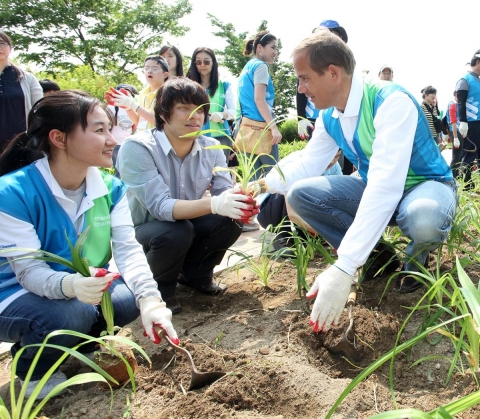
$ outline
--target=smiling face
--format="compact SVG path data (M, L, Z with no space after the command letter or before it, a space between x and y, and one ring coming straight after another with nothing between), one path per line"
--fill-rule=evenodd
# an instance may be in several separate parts
M70 165L76 168L87 168L92 166L108 168L112 166L112 155L114 147L117 143L111 132L111 122L107 115L105 110L97 105L87 116L87 124L85 132L80 124L73 132L69 134L65 142L65 151Z
M195 64L197 69L201 76L205 77L209 77L212 71L213 65L213 60L211 56L207 53L205 52L200 52L196 54L194 61Z
M154 91L163 85L169 73L165 71L161 64L154 60L146 60L144 66L144 73L146 80Z
M393 71L389 68L387 67L383 69L382 70L379 74L379 79L381 80L388 81L392 81L393 79Z
M172 50L173 49L168 49L168 50L164 52L164 53L160 55L167 61L170 73L174 73L171 75L175 75L176 68L177 64L177 60L176 56Z
M200 131L205 121L205 115L203 107L196 109L198 105L192 104L175 103L170 113L169 121L165 121L163 128L166 135L170 140L181 140L191 142L198 137L179 138L182 136L196 131Z
M268 64L272 64L274 62L275 58L278 54L278 44L277 40L273 40L264 46L260 44L257 45L256 50L256 57Z
M298 90L299 93L304 93L314 104L316 109L326 109L335 105L334 101L338 88L336 81L336 74L327 68L323 76L313 70L308 63L307 53L304 49L295 55L293 61L294 69L299 81Z

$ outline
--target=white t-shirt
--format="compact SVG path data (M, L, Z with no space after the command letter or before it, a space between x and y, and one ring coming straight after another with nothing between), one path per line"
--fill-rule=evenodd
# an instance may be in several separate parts
M132 134L133 122L129 119L128 114L126 110L118 107L117 119L117 123L112 130L112 134L117 141L117 145L121 145L126 138ZM110 105L108 107L111 112L115 117L115 107Z

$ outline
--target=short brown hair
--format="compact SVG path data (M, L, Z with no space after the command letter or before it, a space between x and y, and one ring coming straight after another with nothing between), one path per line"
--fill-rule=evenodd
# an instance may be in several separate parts
M352 52L345 42L337 36L333 34L329 31L325 30L314 33L299 43L291 55L294 56L303 51L306 51L307 59L310 66L316 73L323 75L327 69L329 65L334 65L343 68L349 75L353 74L355 67L355 60Z
M156 129L163 130L165 122L169 122L174 107L177 103L188 104L192 104L198 107L202 106L205 114L204 124L207 122L210 105L209 98L205 90L200 84L185 77L178 77L166 81L158 90L154 107Z

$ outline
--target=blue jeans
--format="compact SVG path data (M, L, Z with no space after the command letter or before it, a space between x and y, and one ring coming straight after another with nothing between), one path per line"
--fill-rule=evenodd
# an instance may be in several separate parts
M365 182L359 178L351 176L323 176L299 181L294 184L288 194L287 199L293 210L319 234L335 248L339 247L344 236L353 222L366 186ZM426 181L404 192L402 197L394 213L389 225L398 225L404 235L411 240L405 250L407 255L414 258L418 263L423 264L429 252L435 249L446 239L451 228L457 205L457 187L455 181L440 182L434 181ZM418 271L417 265L407 259L404 270Z
M10 342L14 343L11 350L13 358L21 347L31 344L42 343L49 333L56 330L71 330L87 334L98 338L101 332L107 328L99 305L85 304L76 299L64 300L51 300L32 293L28 293L19 297L6 307L0 315L0 341ZM114 281L109 289L114 309L115 326L123 326L135 320L139 315L134 296L121 277ZM40 380L49 369L62 355L62 351L48 348L44 349L32 375L32 380ZM23 381L39 348L28 348L22 354L18 362L16 374ZM58 335L47 342L71 348L80 343L81 339L70 335ZM94 350L95 345L85 345L80 348L82 352L86 353Z
M262 176L265 176L279 160L279 151L278 144L272 145L272 149L269 155L260 156L256 161L254 167L256 171L254 175L250 179L250 181L257 180ZM261 170L262 165L268 165L268 167L263 167ZM252 154L246 153L248 157Z

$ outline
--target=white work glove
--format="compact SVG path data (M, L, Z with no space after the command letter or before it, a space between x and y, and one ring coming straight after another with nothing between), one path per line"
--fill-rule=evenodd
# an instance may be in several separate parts
M161 338L155 330L155 326L160 327L168 336L173 343L177 345L179 344L178 336L172 324L172 311L166 307L166 303L157 297L147 297L139 299L140 312L142 324L145 330L144 335L148 336L151 341L156 344L161 343Z
M64 295L69 298L76 298L80 301L87 304L96 304L100 302L104 291L106 291L111 284L113 280L117 279L120 275L119 273L107 273L107 270L103 268L96 268L90 267L90 277L86 277L78 273L66 275L61 281L61 290Z
M223 116L223 112L213 112L210 116L210 121L218 123L222 121L224 119Z
M458 129L462 137L466 137L468 132L468 123L466 122L460 122Z
M308 130L308 128L313 129L314 127L312 123L307 119L302 119L298 121L298 135L300 139L307 139L309 135Z
M454 148L457 149L460 147L460 142L458 138L454 138Z
M318 275L312 287L305 296L310 299L316 297L310 317L310 324L313 328L313 332L327 332L332 324L337 324L347 301L351 286L356 277L347 274L333 265Z
M211 208L212 214L217 214L234 219L239 219L246 216L251 217L253 208L253 206L244 202L251 200L251 197L240 193L235 193L233 189L225 190L221 195L211 197Z

